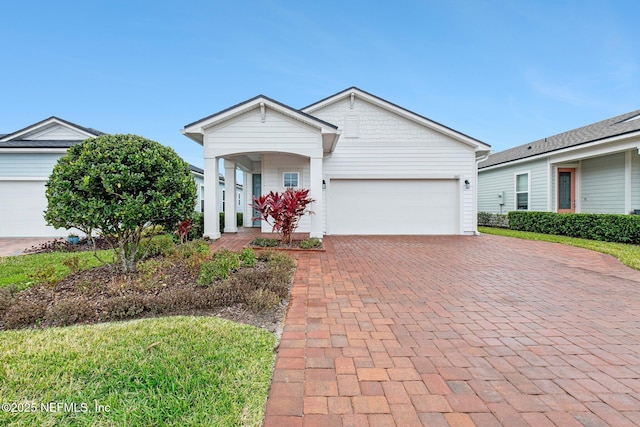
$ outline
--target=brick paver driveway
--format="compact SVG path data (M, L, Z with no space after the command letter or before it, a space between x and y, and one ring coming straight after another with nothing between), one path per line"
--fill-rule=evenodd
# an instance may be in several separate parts
M265 426L498 426L571 426L640 425L640 273L623 266L607 255L562 245L485 235L477 237L326 237L326 253L297 253L298 267L266 409ZM222 237L215 245L238 244L242 235Z

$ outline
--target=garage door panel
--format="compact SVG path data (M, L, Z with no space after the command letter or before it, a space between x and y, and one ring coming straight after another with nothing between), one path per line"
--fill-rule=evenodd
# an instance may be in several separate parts
M56 229L46 225L44 218L44 211L47 205L44 181L0 181L0 237L43 237L64 236L67 232L62 229Z
M327 211L328 234L459 234L459 201L457 180L405 180L333 179L330 183Z

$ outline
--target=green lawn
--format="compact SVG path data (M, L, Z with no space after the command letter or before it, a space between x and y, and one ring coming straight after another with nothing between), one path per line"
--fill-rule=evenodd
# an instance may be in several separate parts
M24 426L45 425L68 426L86 425L101 426L235 426L242 425L257 426L261 424L273 366L275 337L267 331L213 317L185 317L181 316L73 327L0 332L0 403L5 404L0 412L0 425ZM5 411L31 409L32 413Z
M38 282L35 276L44 277L53 277L60 279L72 272L69 267L64 265L64 263L77 259L79 266L82 270L102 265L95 257L92 251L85 252L69 253L61 252L34 254L6 257L0 257L0 287L12 285L16 285L18 290L26 288ZM106 250L98 251L98 255L105 260L111 260L112 255L112 251Z
M481 233L505 236L531 240L535 240L559 243L588 249L612 255L629 267L640 270L640 246L628 244L606 242L562 236L528 232L517 231L499 228L477 227Z

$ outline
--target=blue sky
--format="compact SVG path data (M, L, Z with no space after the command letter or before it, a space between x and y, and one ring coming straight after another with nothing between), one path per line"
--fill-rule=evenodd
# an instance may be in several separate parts
M25 0L1 2L0 53L3 60L0 69L0 133L12 132L52 115L109 133L135 133L171 146L190 163L202 166L201 147L179 133L184 125L262 93L298 109L353 85L490 144L498 151L640 108L640 1L488 1L312 1L190 1L138 0L38 1Z

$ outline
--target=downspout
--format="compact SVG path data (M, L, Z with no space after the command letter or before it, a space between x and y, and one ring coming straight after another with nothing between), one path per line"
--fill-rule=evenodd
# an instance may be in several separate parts
M475 176L474 199L474 208L475 222L475 226L474 235L480 235L478 230L477 219L478 210L477 206L478 188L478 164L486 159L490 156L491 152L489 152L480 158L476 158L475 163L476 161L475 168Z

